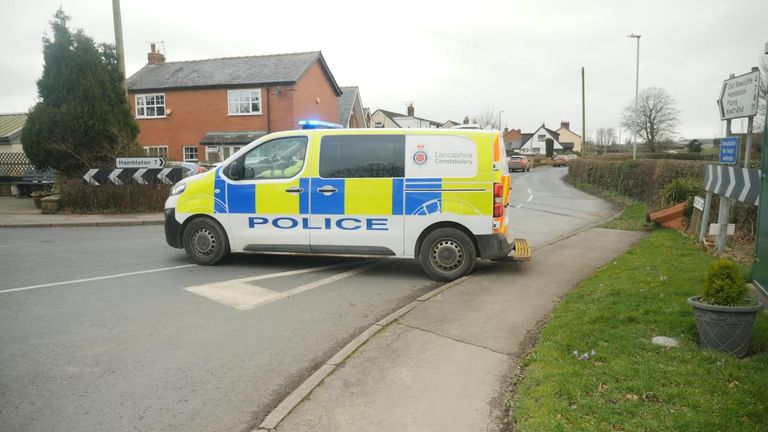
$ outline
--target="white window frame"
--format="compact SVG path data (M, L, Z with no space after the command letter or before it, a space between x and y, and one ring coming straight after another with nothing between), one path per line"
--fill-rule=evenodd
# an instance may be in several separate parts
M546 136L545 134L539 134L537 138L538 142L545 142Z
M167 116L166 98L164 93L154 93L152 94L139 94L135 95L135 116L140 119L163 118ZM157 112L157 107L162 107L163 115L148 115L146 114L148 106L155 108L155 112ZM155 98L153 105L147 105L147 99L151 97ZM162 97L162 104L158 104L156 99L158 96ZM140 110L144 110L144 114L140 114Z
M262 115L263 108L262 105L262 95L261 88L255 88L251 89L235 89L227 91L227 97L228 115L231 116L258 115ZM258 111L253 111L254 95L258 98ZM249 112L240 112L240 110L243 106L247 106ZM238 108L237 112L233 112L233 106ZM241 99L246 92L247 92L247 96L245 99Z
M199 150L198 146L194 145L196 146L183 146L183 161L186 162L199 162ZM193 158L188 157L187 152L188 149L194 150L195 157Z
M156 157L162 157L168 160L168 145L164 146L144 146L144 151L147 156ZM157 150L153 153L152 150Z

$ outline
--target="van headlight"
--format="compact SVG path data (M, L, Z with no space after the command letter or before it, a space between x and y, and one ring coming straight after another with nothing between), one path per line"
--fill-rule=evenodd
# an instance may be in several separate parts
M170 191L170 196L172 196L179 195L185 191L186 187L186 183L184 182L180 182L173 186Z

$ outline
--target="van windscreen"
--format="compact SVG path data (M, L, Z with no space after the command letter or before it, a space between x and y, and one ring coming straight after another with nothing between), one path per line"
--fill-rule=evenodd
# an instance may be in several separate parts
M373 178L404 177L405 135L336 135L323 137L321 141L319 163L319 173L322 178Z

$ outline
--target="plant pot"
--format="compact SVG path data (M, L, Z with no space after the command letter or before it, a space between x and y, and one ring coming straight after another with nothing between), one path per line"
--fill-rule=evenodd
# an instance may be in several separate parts
M699 302L700 296L689 297L687 303L693 307L698 329L700 344L705 347L733 354L740 358L746 355L750 342L757 313L763 308L763 304L754 300L754 304L742 306L727 306L713 305Z
M37 209L41 209L42 207L42 203L41 201L42 197L40 196L34 196L36 197L32 197L33 201L34 204Z

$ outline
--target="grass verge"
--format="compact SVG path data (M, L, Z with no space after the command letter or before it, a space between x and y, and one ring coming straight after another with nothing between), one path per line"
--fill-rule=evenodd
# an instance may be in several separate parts
M715 258L698 249L697 245L674 230L656 230L626 253L579 284L561 303L540 335L537 345L525 359L523 376L516 386L517 391L512 400L513 421L518 431L672 431L685 430L708 431L768 431L768 320L765 313L760 314L753 338L751 358L741 359L699 348L692 311L685 301L688 296L696 294L702 283L706 266ZM681 344L676 348L664 348L651 343L651 338L660 335L677 338ZM579 360L572 352L585 353L597 352L587 360Z

